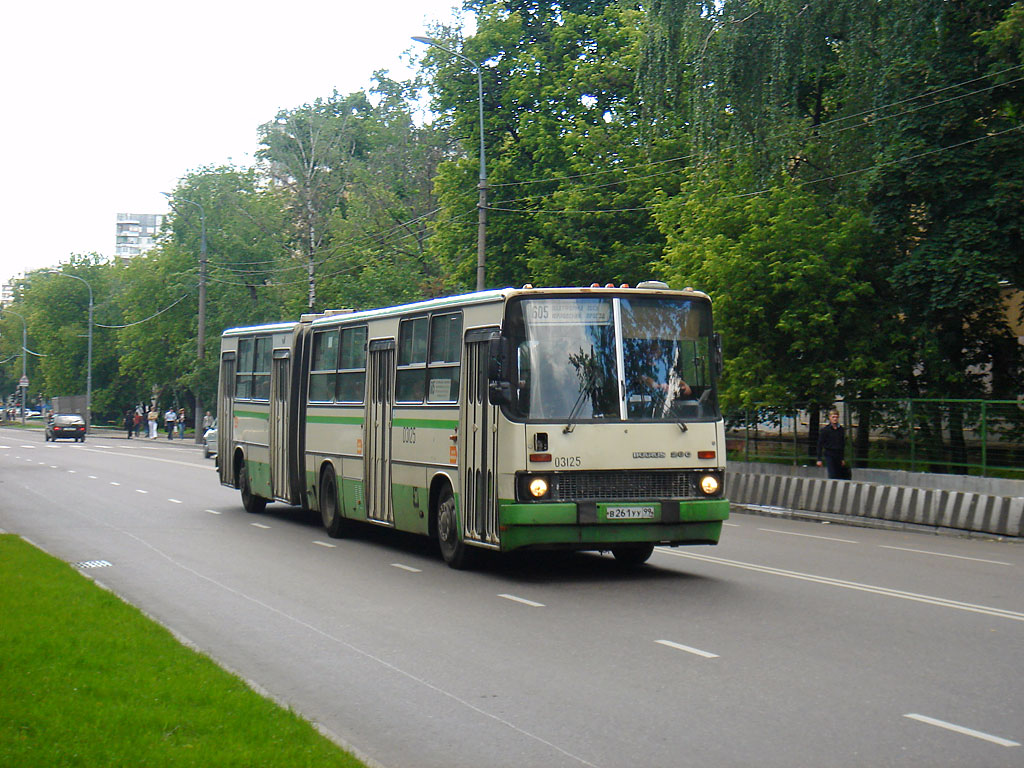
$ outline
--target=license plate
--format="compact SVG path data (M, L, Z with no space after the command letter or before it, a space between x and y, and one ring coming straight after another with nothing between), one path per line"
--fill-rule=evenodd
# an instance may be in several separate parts
M620 506L606 508L606 519L653 519L655 515L655 508L652 506L630 506L628 507Z

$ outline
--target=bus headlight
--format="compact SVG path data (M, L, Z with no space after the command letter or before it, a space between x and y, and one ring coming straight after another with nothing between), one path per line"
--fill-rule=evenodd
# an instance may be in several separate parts
M517 476L516 483L516 499L521 502L529 502L549 500L551 491L551 479L549 475L539 474L522 473Z
M713 475L703 475L700 480L700 486L703 493L708 496L715 495L720 490L720 483L717 477Z
M529 482L528 489L531 496L538 499L546 496L549 490L549 486L547 480L543 477L535 477Z

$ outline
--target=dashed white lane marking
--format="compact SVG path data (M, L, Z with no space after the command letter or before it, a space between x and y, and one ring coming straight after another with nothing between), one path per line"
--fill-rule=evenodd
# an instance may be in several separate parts
M251 526L262 529L269 530L270 526L265 525L258 523L251 523Z
M222 513L216 510L208 509L207 509L206 512L215 515L219 515Z
M336 548L336 545L331 543L318 540L314 540L313 543L315 545L327 548Z
M184 503L180 500L173 498L168 498L167 500L172 503L179 504Z
M147 494L150 493L146 490L140 489L136 489L136 492L139 493L143 494Z
M111 481L109 484L113 486L120 486L121 484L119 482Z
M816 539L844 543L857 544L857 541L839 538L815 535L765 528L759 528L760 531L792 536Z
M904 717L961 734L984 740L1005 747L1017 747L1022 745L1020 743L944 721L915 713L907 713Z
M544 604L509 594L503 593L498 595L500 597L515 602L533 607L545 607Z
M97 476L92 475L88 475L88 479L98 479Z
M894 546L882 545L878 545L882 548L893 550L950 558L1013 567L1012 563L949 554Z
M402 570L414 573L420 573L423 571L417 568L398 563L392 563L391 566Z
M656 643L678 650L706 658L719 658L718 655L710 652L684 645L671 641L661 639L663 640L655 640Z

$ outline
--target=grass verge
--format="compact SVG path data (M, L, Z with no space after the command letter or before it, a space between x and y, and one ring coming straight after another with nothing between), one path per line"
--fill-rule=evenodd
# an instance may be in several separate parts
M160 768L173 766L297 768L301 766L364 768L364 764L319 734L308 722L263 697L203 655L184 647L167 631L112 594L96 586L72 568L12 535L0 536L0 766L38 766L142 766Z

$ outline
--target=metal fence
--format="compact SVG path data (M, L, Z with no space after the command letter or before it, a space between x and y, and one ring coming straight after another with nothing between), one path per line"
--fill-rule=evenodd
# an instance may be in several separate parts
M853 467L888 469L1024 479L1024 401L913 399L877 399L840 402L818 406L802 405L784 407L768 404L726 414L727 450L731 460L808 464L816 461L818 435L830 408L837 407L846 433L846 457Z

